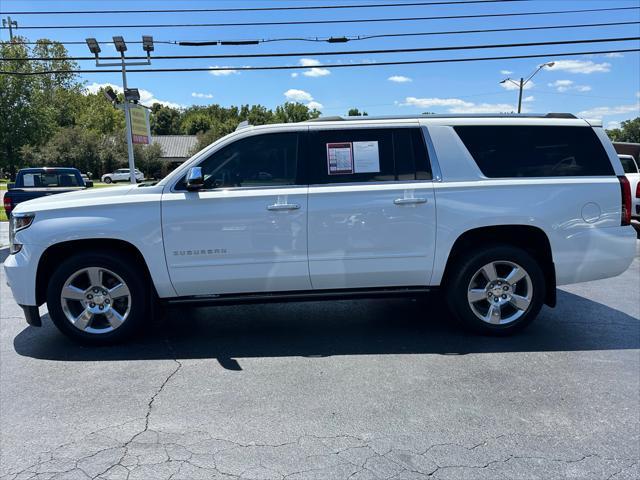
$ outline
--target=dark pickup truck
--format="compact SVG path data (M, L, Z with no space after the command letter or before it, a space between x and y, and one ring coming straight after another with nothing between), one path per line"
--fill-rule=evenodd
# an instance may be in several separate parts
M15 183L8 183L8 190L4 196L3 203L7 218L17 204L25 201L51 195L85 189L94 185L91 181L85 182L79 170L73 168L51 167L43 168L30 168L22 169L17 173Z

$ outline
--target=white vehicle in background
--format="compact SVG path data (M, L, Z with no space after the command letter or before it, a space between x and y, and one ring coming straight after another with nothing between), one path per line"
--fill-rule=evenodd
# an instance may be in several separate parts
M213 304L416 295L435 290L461 323L478 332L502 335L521 330L537 316L543 304L556 305L556 286L617 276L628 268L636 252L636 233L630 225L631 190L619 159L602 126L565 114L530 115L381 117L339 117L306 122L241 128L207 147L155 185L137 185L64 194L52 202L46 198L18 204L11 218L10 253L4 265L11 291L30 325L42 325L38 307L46 302L50 318L62 332L75 339L96 344L121 340L138 329L153 328L148 322L151 304Z
M130 182L130 169L126 168L122 168L115 171L116 172L104 174L101 178L102 182L107 184L119 182ZM135 173L136 181L141 182L144 180L144 174L136 168Z
M640 220L640 168L634 157L632 155L618 154L625 173L625 175L629 181L632 195L632 206L631 215L633 219Z

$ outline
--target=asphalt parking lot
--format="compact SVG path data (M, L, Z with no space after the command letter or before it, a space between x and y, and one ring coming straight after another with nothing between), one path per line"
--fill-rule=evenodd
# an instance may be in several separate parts
M511 338L477 337L460 332L437 305L438 298L332 302L169 310L166 320L153 320L145 337L127 345L99 348L79 347L58 334L45 315L43 329L27 327L0 273L0 479L190 479L231 478L262 479L383 479L508 478L637 479L640 475L640 261L637 257L630 269L617 278L561 288L557 309L545 308L535 324L522 334Z

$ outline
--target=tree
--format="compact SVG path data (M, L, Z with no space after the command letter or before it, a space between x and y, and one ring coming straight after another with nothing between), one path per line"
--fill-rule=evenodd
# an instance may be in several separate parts
M368 113L364 111L362 113L356 108L350 108L347 114L349 116L368 116Z
M180 111L174 108L156 103L152 105L150 124L152 135L176 135L180 134L180 123L181 115Z
M206 113L202 112L196 112L183 120L182 125L182 133L189 135L194 135L200 132L206 132L211 129L214 124L211 119Z
M288 102L281 106L276 107L275 117L275 121L281 123L291 123L305 121L310 119L320 117L321 112L315 109L310 109L305 104Z
M22 162L20 155L21 148L28 144L41 144L51 137L61 125L69 125L70 119L74 117L73 110L76 103L69 100L75 93L79 93L81 86L76 74L71 72L76 66L75 62L66 60L67 52L63 45L47 40L40 40L31 48L23 43L27 39L16 36L13 42L0 42L0 57L25 59L30 56L53 58L62 58L62 60L26 61L7 60L0 64L0 72L23 73L27 74L47 71L51 69L62 70L63 73L19 76L15 75L0 75L0 111L2 111L0 127L0 168L14 172Z
M612 141L623 142L640 143L640 116L634 119L621 122L621 127L617 129L607 130L608 135Z

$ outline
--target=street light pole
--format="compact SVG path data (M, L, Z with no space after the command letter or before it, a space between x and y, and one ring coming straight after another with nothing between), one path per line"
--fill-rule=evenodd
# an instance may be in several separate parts
M130 172L130 181L133 185L137 183L135 172L135 166L132 133L131 121L129 109L129 102L125 96L124 107L127 141L128 157L128 161ZM123 82L123 90L125 93L128 89L126 75L126 66L124 52L122 50L121 55L122 76Z
M126 62L125 55L127 48L126 44L122 36L113 36L113 42L116 49L120 54L121 59L119 63L99 63L99 54L101 50L95 38L87 38L86 41L90 51L94 54L97 67L107 67L120 66L122 71L123 89L125 97L123 107L125 118L128 156L128 161L130 173L130 182L135 185L137 182L135 171L135 165L129 100L127 97L128 87L126 75L126 66L151 65L150 51L153 51L153 39L149 36L143 36L143 48L147 55L147 60L143 62Z
M518 113L521 113L523 92L524 88L529 81L541 70L545 67L553 67L555 64L555 62L550 62L540 65L528 78L521 77L518 83L510 78L503 79L500 83L503 84L509 82L519 87L519 91L518 108Z
M518 109L518 113L521 113L522 99L524 87L524 78L520 77L519 90Z

